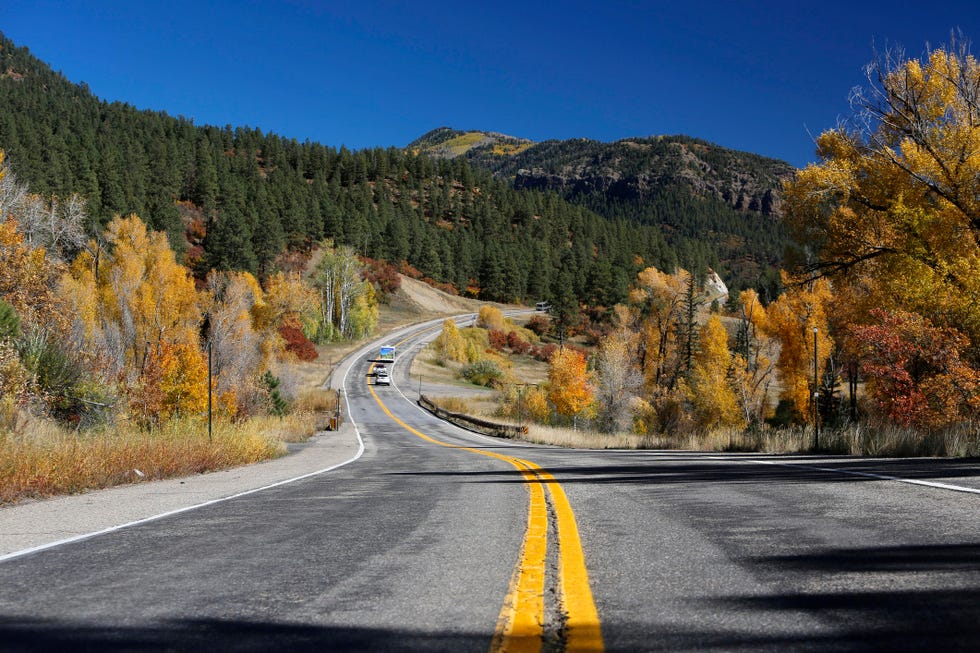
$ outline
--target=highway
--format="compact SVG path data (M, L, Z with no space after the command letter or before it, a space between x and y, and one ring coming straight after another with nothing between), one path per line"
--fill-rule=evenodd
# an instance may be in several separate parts
M980 460L867 460L839 457L737 455L652 451L574 451L497 441L447 425L416 407L417 387L405 373L418 336L401 335L390 388L367 385L369 350L363 350L337 380L346 388L347 419L364 445L359 457L330 471L91 537L0 559L0 651L140 650L291 651L813 651L980 650Z

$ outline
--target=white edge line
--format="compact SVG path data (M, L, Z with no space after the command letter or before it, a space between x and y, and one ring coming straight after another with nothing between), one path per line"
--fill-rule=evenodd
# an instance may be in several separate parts
M806 464L790 463L752 459L741 459L742 462L765 465L807 469L869 478L923 486L938 489L974 494L980 494L980 489L937 482L905 478L882 474L835 468L829 468Z
M352 417L350 421L357 437L358 445L358 451L349 459L329 467L263 486L244 491L228 496L177 509L110 527L97 531L78 535L41 545L6 554L0 556L0 563L49 549L80 541L169 517L175 515L242 497L292 483L329 472L354 462L363 455L365 448L363 440L355 422ZM346 390L346 383L351 365L343 376L344 401L349 415L350 408Z
M738 462L806 469L870 478L880 480L891 481L939 489L980 495L980 489L930 481L926 481L845 469L819 467L813 465L760 460L748 458L734 460ZM533 446L533 443L519 443L486 435L460 427L455 427L468 434L477 436L490 443L512 447ZM396 383L392 373L392 385L404 400L415 407L420 413L431 414L416 403L412 402L401 390ZM603 450L615 452L627 452L638 451L631 449ZM709 456L709 458L731 462L731 459ZM475 313L471 318L475 320Z

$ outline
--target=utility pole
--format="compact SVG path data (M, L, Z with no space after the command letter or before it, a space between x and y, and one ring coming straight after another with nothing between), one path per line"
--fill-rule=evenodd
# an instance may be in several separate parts
M208 359L208 428L209 444L212 440L212 396L213 392L212 387L212 343L209 338L207 345Z
M813 326L813 346L814 352L813 356L814 372L814 390L813 394L814 416L814 427L815 431L814 442L814 450L819 449L819 433L820 429L818 404L819 398L818 365L818 352L817 348L818 338L818 328Z

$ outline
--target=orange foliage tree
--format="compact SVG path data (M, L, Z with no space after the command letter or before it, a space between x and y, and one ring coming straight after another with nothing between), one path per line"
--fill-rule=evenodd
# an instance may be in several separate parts
M592 406L593 398L593 389L589 381L586 359L580 351L566 347L557 350L550 359L548 377L549 382L548 399L555 407L557 413L566 417L574 418L587 413Z
M164 341L156 344L149 352L138 381L138 392L130 393L130 405L140 422L146 426L171 417L199 415L207 409L207 362L198 347L184 343L171 343Z
M43 248L33 248L26 245L16 220L12 217L0 223L0 297L10 304L24 323L49 329L60 337L67 333L69 320L56 292L57 285L64 268L47 257Z
M776 368L782 387L780 398L787 402L796 419L805 420L813 409L813 380L814 339L813 328L817 329L818 368L816 374L818 378L823 374L826 358L833 350L834 343L828 332L828 309L832 296L830 283L824 278L805 283L796 283L784 273L783 278L787 291L768 307L766 325L767 334L779 341L780 350Z

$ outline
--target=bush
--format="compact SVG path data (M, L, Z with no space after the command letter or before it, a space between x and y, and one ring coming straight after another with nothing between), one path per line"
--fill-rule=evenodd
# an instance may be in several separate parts
M490 330L505 331L507 330L504 317L500 309L489 305L484 305L479 308L478 317L476 323L479 327Z
M516 354L527 354L531 349L532 345L522 338L521 333L515 330L507 334L507 346Z
M76 387L82 379L83 370L80 364L62 344L45 333L38 331L24 338L18 343L20 360L33 379L33 383L46 403L49 413L54 417L64 422L78 423L85 405L78 398Z
M310 361L314 360L318 357L318 353L313 343L306 336L301 329L290 325L283 325L278 328L278 332L285 342L285 350L294 354L301 361Z
M551 342L542 346L535 347L529 352L533 357L539 361L548 362L553 354L559 347Z
M503 351L508 345L508 335L501 331L494 329L488 330L488 339L490 347L498 351Z
M366 267L361 273L361 278L373 284L378 291L379 301L385 304L390 303L391 296L400 288L401 280L398 274L398 269L393 265L385 261L366 258L360 258Z
M20 337L20 320L13 306L0 299L0 340L7 339L14 339Z
M270 414L281 417L288 413L288 402L280 395L280 379L274 375L270 371L266 371L261 378L263 384L267 390L269 402L269 410Z
M535 315L530 318L525 327L540 337L545 335L551 329L551 323L549 319L542 315Z
M461 376L468 381L477 385L488 387L497 387L501 382L504 375L502 370L496 362L489 360L480 360L465 366L461 371Z

